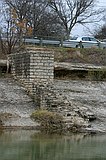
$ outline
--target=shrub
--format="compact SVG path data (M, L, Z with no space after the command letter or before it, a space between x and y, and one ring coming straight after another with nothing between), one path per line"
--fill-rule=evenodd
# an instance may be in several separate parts
M88 72L88 77L92 80L100 81L101 80L106 80L106 69L97 69L93 70L92 68L92 70Z
M40 123L41 124L40 128L41 130L46 132L47 134L47 132L51 133L55 133L60 132L63 130L63 117L60 115L56 113L45 110L38 110L36 111L31 114L31 118Z

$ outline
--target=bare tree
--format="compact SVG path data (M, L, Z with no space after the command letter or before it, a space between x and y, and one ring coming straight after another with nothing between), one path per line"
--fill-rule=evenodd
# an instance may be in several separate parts
M18 22L17 29L18 32L20 43L24 32L24 36L31 36L31 34L28 34L28 28L32 29L32 35L33 37L51 36L56 36L58 37L65 33L63 32L65 31L63 26L61 25L60 20L57 14L52 11L51 10L48 5L48 2L44 0L9 0L5 0L7 5L12 9L14 13L12 14L14 15L13 18L17 19ZM26 28L25 28L22 27L22 24L25 27L26 25ZM20 23L21 25L19 25ZM25 31L26 29L26 33Z
M21 1L17 1L5 0L5 3L3 4L4 8L4 13L3 11L4 17L4 22L3 20L4 25L2 30L4 31L1 31L5 33L6 34L1 34L1 40L2 44L1 42L2 50L4 53L5 51L7 55L8 54L12 53L15 49L19 49L22 45L23 39L22 39L24 34L32 32L31 31L30 26L27 26L26 19L25 20L27 12L26 10L29 8L22 8L26 6L23 5L24 2L23 1L21 5Z
M106 24L105 24L100 27L95 29L94 34L95 32L94 36L99 39L106 39Z
M16 25L17 30L17 34L19 41L20 46L22 44L22 40L24 34L25 35L29 28L29 32L31 28L29 25L27 20L28 18L28 14L30 10L30 5L31 7L30 2L30 0L5 0L6 4L8 5L10 10L11 10L11 14L12 22L13 20L15 27Z
M17 44L19 40L17 36L16 27L15 29L14 22L11 20L13 19L8 19L7 22L7 26L5 34L5 36L1 36L2 44L2 51L6 54L11 54L14 50L16 48L16 44Z
M29 15L28 18L29 16L28 20L29 18L29 23L30 23L33 29L33 35L34 37L38 36L36 35L36 31L39 30L40 27L38 26L41 26L41 23L45 14L46 9L47 5L47 3L43 0L38 1L40 0L32 0L30 13L27 15Z
M33 35L34 37L38 36L37 37L41 36L45 37L50 36L55 36L59 37L64 31L64 29L62 25L61 27L59 16L58 18L57 14L50 10L52 9L48 8L48 4L44 1L43 2L38 0L34 0L33 3L32 7L29 14L29 22L31 25L33 29Z
M67 35L67 38L69 38L69 36L71 32L71 31L77 23L78 24L82 24L82 25L86 23L93 23L99 21L100 21L102 10L96 10L94 9L95 1L96 0L48 0L48 3L50 7L55 11L53 12L56 12L59 17L61 21L62 25L64 25Z
M4 9L2 8L4 19L3 22L3 26L1 26L0 41L2 52L2 53L6 55L11 53L13 51L18 40L17 37L17 33L14 31L16 31L16 27L14 21L11 16L11 11L7 6L3 5Z

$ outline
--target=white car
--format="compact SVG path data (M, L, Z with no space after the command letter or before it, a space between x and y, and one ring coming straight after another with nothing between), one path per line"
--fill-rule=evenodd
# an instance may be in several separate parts
M63 42L63 47L67 47L78 48L102 48L102 49L106 48L106 42L102 42L98 40L93 37L88 36L85 36L81 37L74 37L68 40L64 41Z

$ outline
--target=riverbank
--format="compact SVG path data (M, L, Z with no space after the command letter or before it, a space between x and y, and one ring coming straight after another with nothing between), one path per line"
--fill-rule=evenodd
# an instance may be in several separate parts
M9 128L17 127L24 128L31 127L35 128L37 124L37 123L32 121L30 118L30 114L35 110L36 106L32 99L29 97L26 91L18 82L11 78L0 78L0 117L4 128Z
M26 71L30 71L30 64L33 69L35 63L34 58L31 64L24 60L25 64L23 65L23 61L18 64L18 59L14 61L15 68L13 69L19 77L24 75L25 79L21 79L24 81L28 76L28 81L31 74L33 75L30 81L27 82L27 85L23 83L26 87L26 89L23 87L16 81L11 78L5 77L0 79L0 117L1 123L4 128L35 128L40 125L35 121L35 122L30 119L30 116L35 109L44 107L43 108L53 112L59 113L63 116L65 125L67 130L78 132L82 131L85 132L92 132L94 133L99 132L106 133L106 112L105 108L106 104L106 81L99 81L106 78L105 71L103 74L99 73L99 78L97 82L95 79L88 81L88 75L86 72L89 68L96 67L96 69L102 65L105 69L105 61L106 61L105 57L106 53L102 51L100 52L100 56L97 64L97 59L92 59L96 52L92 53L86 50L88 55L92 58L85 60L86 54L83 55L84 50L71 49L63 50L63 48L59 48L58 53L54 49L54 55L51 55L53 52L50 52L51 62L49 56L46 60L46 65L49 66L48 71L44 73L45 63L43 63L46 53L42 52L44 57L43 58L39 56L42 53L37 54L38 58L35 66L35 70L31 70L30 74L26 76ZM41 84L37 83L35 71L37 66L39 71L37 72L39 83L42 78L42 74L44 79L46 74L46 81L49 80L50 82L50 74L52 77L53 83ZM77 64L77 69L81 74L76 77L69 74L70 72L66 75L66 70L75 72L76 66ZM57 73L54 80L53 74L54 70L59 70L59 74ZM59 66L55 67L53 56ZM34 86L29 87L31 80L32 80ZM32 93L32 99L26 92ZM62 77L61 79L60 72L61 67L62 69ZM76 60L74 64L74 69L72 68L74 60ZM67 76L64 79L63 73ZM82 67L84 71L86 75L82 72ZM26 69L26 63L29 67ZM39 60L39 57L43 60ZM63 61L65 63L59 63ZM46 66L45 72L47 70ZM68 62L68 65L65 64ZM51 63L52 65L52 70L51 67ZM103 56L101 53L103 52ZM89 60L89 64L87 63ZM93 74L95 75L95 71ZM58 76L58 80L56 79ZM39 63L40 65L38 68ZM57 54L57 60L56 58Z
M55 48L53 49L54 51L54 61L57 62L61 62L76 63L76 64L79 63L93 65L102 66L106 66L106 50L93 48L80 49L70 48Z
M106 82L98 81L92 81L74 80L55 80L55 87L63 96L66 101L70 101L71 104L76 112L81 112L78 114L82 114L81 117L83 117L85 113L86 116L87 114L87 113L95 116L95 118L92 122L92 119L89 123L90 127L85 128L89 131L102 132L106 132Z
M87 126L86 124L84 129L85 132L101 133L105 133L106 131L106 82L87 81L77 80L55 80L54 83L54 89L58 91L66 102L68 101L71 105L70 112L71 113L66 115L66 120L70 118L70 114L76 119L76 123L80 126L85 124L83 115L86 114L95 116L95 120L87 122ZM40 126L39 125L39 124L31 120L30 117L31 113L36 109L36 103L28 96L26 91L23 87L19 85L19 83L15 81L11 78L0 78L0 112L2 119L3 125L5 129L35 129ZM81 117L79 119L76 115L76 114L83 114L79 116Z

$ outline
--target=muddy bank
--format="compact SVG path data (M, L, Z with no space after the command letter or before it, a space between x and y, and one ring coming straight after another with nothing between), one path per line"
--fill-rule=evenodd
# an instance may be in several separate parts
M30 114L35 110L36 106L34 102L32 100L27 94L26 90L15 81L11 78L0 78L0 114L1 120L2 122L4 127L11 127L15 126L20 127L36 127L37 123L33 122L30 118Z
M106 82L87 81L75 80L55 80L55 88L71 102L73 106L77 106L83 111L87 109L90 110L91 113L95 115L96 119L93 121L92 121L88 123L92 126L90 128L86 128L91 131L95 131L106 132Z
M85 113L90 115L90 114L95 116L94 120L89 122L90 127L86 128L88 131L101 132L106 132L106 82L87 81L77 80L55 80L54 83L54 89L58 91L62 96L66 100L70 101L71 105L71 107L74 107L74 112L76 112L81 111L82 113L87 112L89 113ZM25 129L36 128L38 125L38 123L32 121L30 118L31 113L36 109L36 102L32 102L34 101L28 96L26 91L23 87L19 85L19 83L10 78L0 78L0 116L3 123L3 126L8 128L11 127L16 127L14 128L22 127ZM81 120L79 117L78 121ZM83 126L84 124L82 120ZM69 114L68 117L66 118L69 118Z

